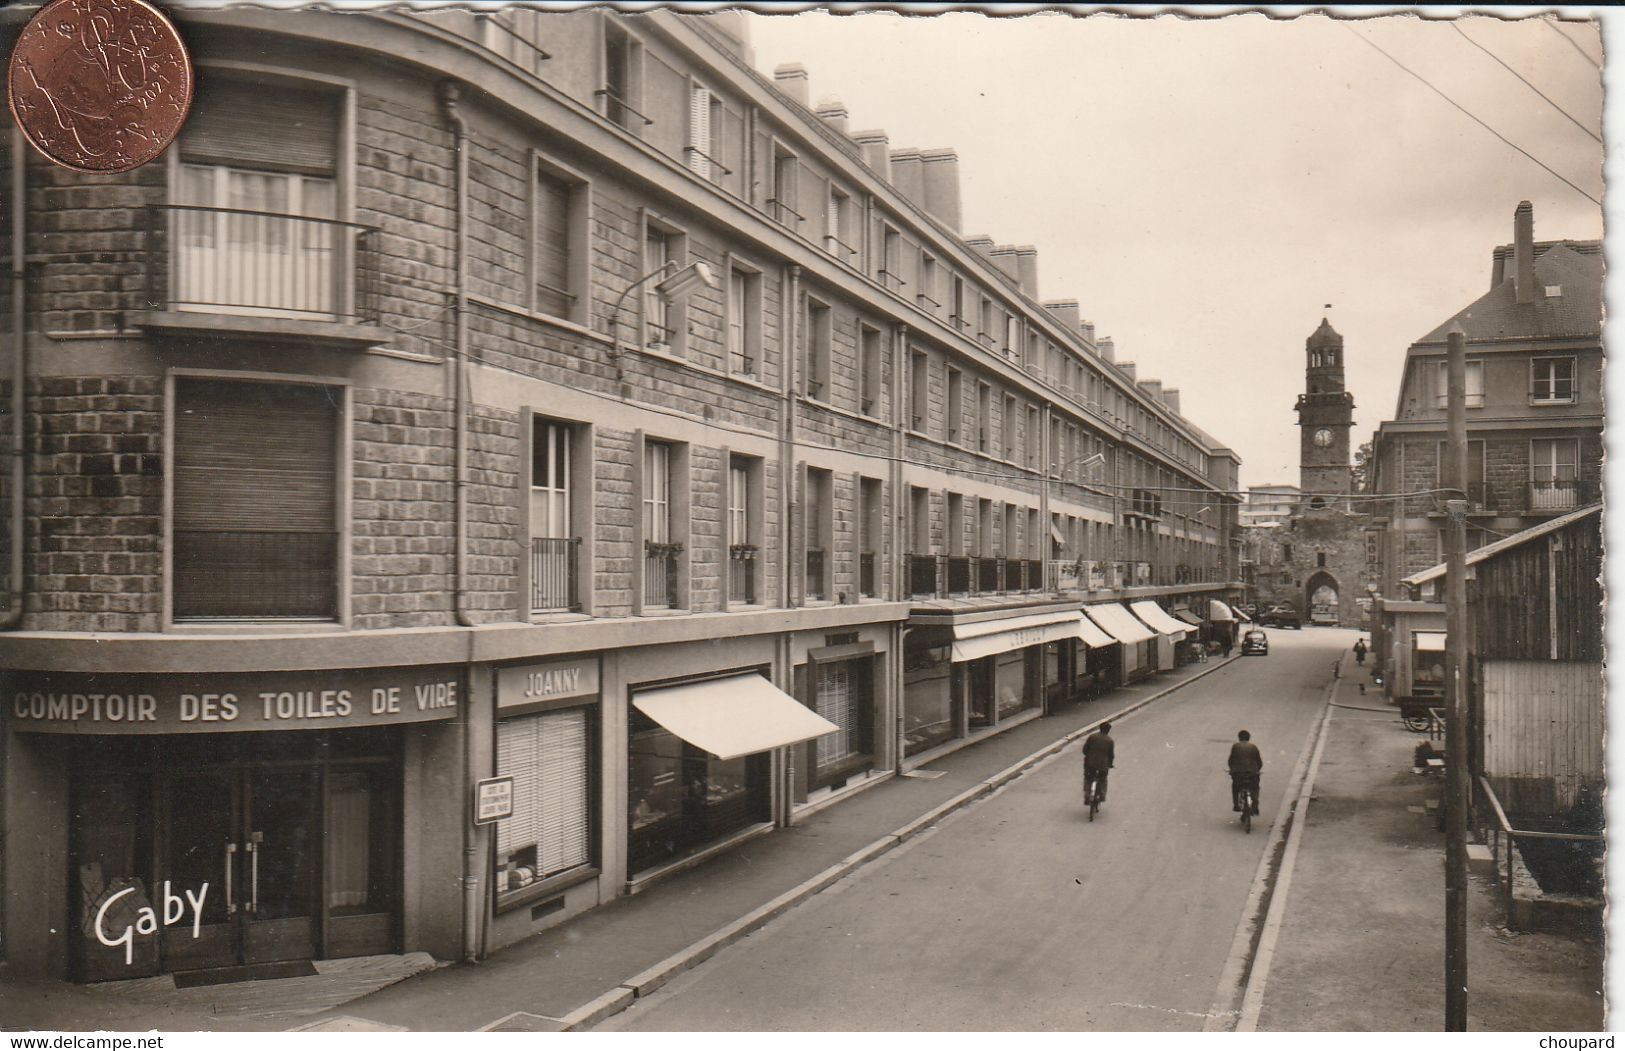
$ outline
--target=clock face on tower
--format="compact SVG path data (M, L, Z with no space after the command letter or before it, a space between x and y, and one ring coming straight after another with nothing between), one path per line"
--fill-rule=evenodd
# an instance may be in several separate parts
M1313 434L1312 439L1314 444L1318 447L1324 448L1329 446L1332 442L1333 438L1332 432L1328 429L1324 428L1319 428Z

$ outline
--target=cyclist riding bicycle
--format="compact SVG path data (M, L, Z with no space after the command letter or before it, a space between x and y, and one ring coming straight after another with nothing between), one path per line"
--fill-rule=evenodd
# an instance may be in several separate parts
M1257 805L1260 789L1262 758L1258 747L1251 743L1249 731L1241 730L1238 734L1238 741L1232 745L1228 760L1228 767L1232 781L1233 810L1238 813L1242 811L1241 794L1243 788L1251 788L1254 814L1258 813Z
M1108 722L1103 724L1086 739L1083 745L1085 798L1088 799L1091 783L1095 786L1095 800L1102 803L1105 799L1108 771L1114 764L1115 743L1109 734L1112 725Z

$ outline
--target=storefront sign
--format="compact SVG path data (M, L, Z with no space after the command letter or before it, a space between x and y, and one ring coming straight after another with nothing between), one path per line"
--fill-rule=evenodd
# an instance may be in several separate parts
M479 825L486 824L509 818L513 815L514 796L513 791L514 781L513 777L496 777L479 781L476 787L474 824Z
M454 666L350 669L302 672L231 673L189 675L18 673L0 676L5 717L24 732L111 734L145 734L315 729L384 725L453 719L461 696L461 668Z
M497 676L497 704L499 709L508 709L585 696L596 696L599 691L599 672L596 657L499 668Z

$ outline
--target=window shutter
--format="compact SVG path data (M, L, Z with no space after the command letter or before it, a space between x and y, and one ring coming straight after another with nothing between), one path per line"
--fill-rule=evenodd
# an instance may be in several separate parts
M231 165L330 176L336 173L341 101L339 94L243 80L215 79L203 73L181 139L181 154L184 161Z
M708 156L711 152L711 95L708 89L696 84L691 89L690 124L689 142L691 147L689 159L691 169L704 178L711 178L711 162Z
M336 465L338 434L338 392L323 387L183 379L176 382L174 415L173 512L173 596L175 617L333 617L336 612Z
M497 824L497 849L499 856L534 845L537 855L536 878L542 878L588 862L591 858L588 713L584 708L505 720L498 724L497 773L514 778L514 811L512 817Z
M540 171L537 176L535 199L535 214L536 304L539 311L559 316L568 316L572 302L570 294L570 213L573 188L566 182Z

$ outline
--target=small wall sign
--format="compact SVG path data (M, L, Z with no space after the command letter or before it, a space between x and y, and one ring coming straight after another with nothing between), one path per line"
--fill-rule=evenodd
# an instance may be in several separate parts
M514 779L510 776L485 779L478 782L476 787L474 821L475 825L489 824L511 817L513 813L513 791Z

